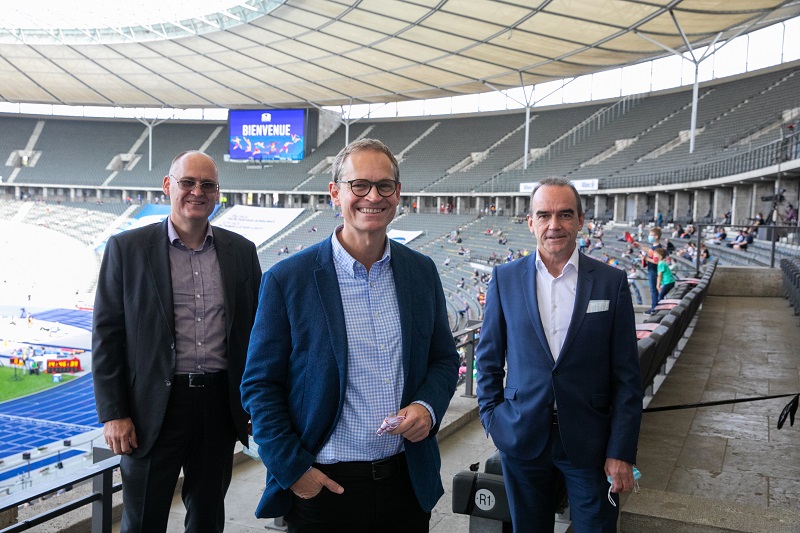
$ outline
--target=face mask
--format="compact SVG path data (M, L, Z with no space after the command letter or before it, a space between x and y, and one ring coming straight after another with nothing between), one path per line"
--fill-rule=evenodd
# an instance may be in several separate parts
M649 235L647 240L648 240L649 243L654 243L655 239L656 238L652 235Z

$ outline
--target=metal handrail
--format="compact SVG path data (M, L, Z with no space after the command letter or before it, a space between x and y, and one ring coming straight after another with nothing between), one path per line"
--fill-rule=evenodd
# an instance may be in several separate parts
M0 499L0 514L63 489L68 489L87 480L92 480L92 493L46 511L0 530L0 533L14 533L28 530L88 504L92 504L92 533L110 533L112 522L112 495L122 489L122 484L113 484L113 471L119 467L120 457L114 456L74 473L48 483L41 484Z

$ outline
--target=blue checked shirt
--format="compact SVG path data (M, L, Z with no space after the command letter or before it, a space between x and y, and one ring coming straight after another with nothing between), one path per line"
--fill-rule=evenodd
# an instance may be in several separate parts
M385 417L395 414L400 410L404 380L402 360L402 339L397 296L391 264L390 247L388 237L383 257L371 267L369 272L344 249L337 238L341 225L331 237L335 267L339 283L345 320L348 349L347 364L348 374L343 409L337 425L328 441L317 456L316 461L323 464L348 461L375 461L403 452L403 437L387 434L379 436L375 433ZM427 408L433 418L432 409L423 402L418 402Z

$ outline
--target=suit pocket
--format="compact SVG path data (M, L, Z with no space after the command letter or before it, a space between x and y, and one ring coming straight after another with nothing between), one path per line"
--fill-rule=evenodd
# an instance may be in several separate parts
M504 399L507 400L515 400L517 395L517 392L518 388L516 387L505 387L504 390Z

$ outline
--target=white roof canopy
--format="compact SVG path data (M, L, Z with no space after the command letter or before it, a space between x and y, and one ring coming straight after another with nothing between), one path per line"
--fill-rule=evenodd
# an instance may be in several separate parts
M800 15L800 2L794 0L497 0L287 0L283 2L247 0L213 14L164 23L146 23L119 28L12 28L0 24L0 101L56 104L137 107L297 107L397 101L469 94L544 82L604 70L666 55L666 51L650 40L683 52L686 48L676 21L694 48Z

